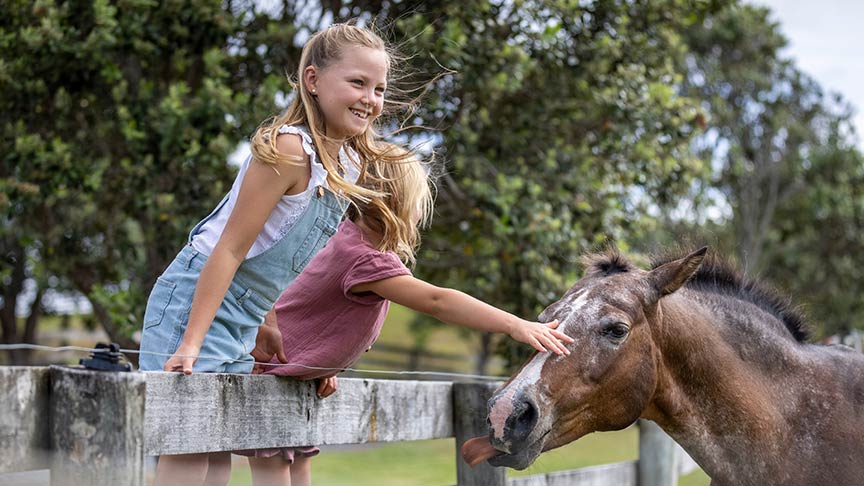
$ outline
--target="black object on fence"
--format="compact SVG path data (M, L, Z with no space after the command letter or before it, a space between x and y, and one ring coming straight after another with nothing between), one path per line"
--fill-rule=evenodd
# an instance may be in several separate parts
M97 343L90 359L80 359L78 363L87 369L101 371L126 372L130 372L131 366L127 363L122 365L119 361L122 355L118 344L114 343L107 344L103 343Z

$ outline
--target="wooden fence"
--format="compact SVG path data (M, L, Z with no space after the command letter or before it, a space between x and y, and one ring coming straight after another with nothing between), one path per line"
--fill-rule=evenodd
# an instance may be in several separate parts
M340 379L338 393L319 401L311 383L270 376L218 374L117 373L91 371L73 367L0 367L0 476L21 471L50 469L51 484L79 484L144 485L145 456L287 446L353 444L445 438L456 438L458 485L504 486L598 485L669 486L677 484L679 454L674 443L652 422L640 422L640 460L521 478L505 479L505 470L482 464L471 470L459 457L458 450L466 439L485 432L486 401L498 384L358 379Z

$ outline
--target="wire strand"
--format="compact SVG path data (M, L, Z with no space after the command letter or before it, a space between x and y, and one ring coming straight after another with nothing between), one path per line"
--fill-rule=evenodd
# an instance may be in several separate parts
M295 363L269 363L253 361L252 364L268 367L298 367L311 370L344 372L348 371L363 374L381 374L415 376L433 376L498 381L510 378L506 376L482 375L450 372L395 370L391 371L383 370L375 370L352 368L337 368L319 367ZM74 351L93 353L94 352L106 352L106 349L99 349L76 346L50 346L23 343L19 344L0 344L0 351L9 350L36 350L53 352ZM120 349L119 352L124 355L124 359L132 364L125 354L149 355L167 357L196 358L193 356L126 349ZM216 360L224 362L241 363L250 363L247 361L202 355L197 357L200 360Z

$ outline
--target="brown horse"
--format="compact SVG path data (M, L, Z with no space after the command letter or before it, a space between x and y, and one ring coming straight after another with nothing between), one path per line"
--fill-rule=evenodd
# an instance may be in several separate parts
M680 258L656 262L652 271L639 270L614 250L587 258L587 275L540 315L541 320L558 319L564 332L575 339L570 355L536 354L489 400L489 435L469 440L462 449L467 462L475 464L487 458L491 465L524 469L542 452L559 447L592 432L622 429L641 417L652 420L682 445L717 485L864 485L864 355L845 348L807 344L803 319L783 299L714 258L705 258L706 248Z

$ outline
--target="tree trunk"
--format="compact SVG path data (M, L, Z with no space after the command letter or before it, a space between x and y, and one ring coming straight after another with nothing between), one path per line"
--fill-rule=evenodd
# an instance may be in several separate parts
M481 334L481 340L480 351L477 357L475 371L476 374L485 375L487 371L488 364L491 354L491 349L493 334L488 332L486 332Z
M30 312L25 322L25 326L21 341L24 343L36 344L37 326L43 314L42 300L44 293L44 287L39 286L33 302L30 307ZM22 350L17 357L17 364L25 366L32 364L33 350Z
M5 263L11 267L10 278L10 284L2 288L3 306L0 310L0 330L1 328L0 341L4 344L15 344L20 343L16 315L16 309L19 295L23 289L26 278L24 249L16 242L10 242L7 238L6 243ZM7 352L11 364L18 364L21 352L17 350Z

